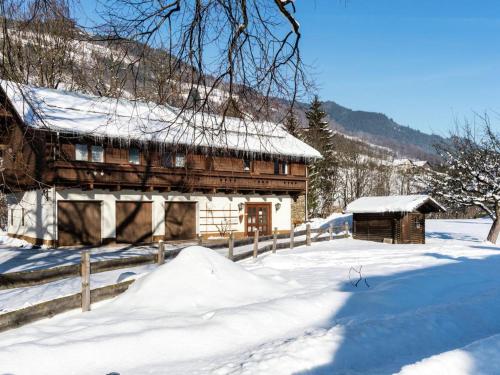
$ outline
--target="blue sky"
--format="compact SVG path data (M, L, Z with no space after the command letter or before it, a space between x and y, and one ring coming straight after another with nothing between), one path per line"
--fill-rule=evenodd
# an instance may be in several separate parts
M457 120L472 117L474 112L495 111L500 113L500 0L296 0L304 36L302 47L304 58L312 66L322 100L330 99L350 108L383 112L400 123L429 132L433 132L445 135Z
M402 124L425 131L446 135L448 130L454 126L456 120L472 117L474 112L500 113L500 0L295 0L303 33L302 52L304 60L311 66L321 99L335 101L342 105L355 109L382 112ZM95 0L79 0L90 18Z

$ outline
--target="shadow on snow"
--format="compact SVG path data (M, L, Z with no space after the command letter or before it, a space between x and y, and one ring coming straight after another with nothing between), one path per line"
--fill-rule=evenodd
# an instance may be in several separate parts
M452 263L384 276L369 278L370 289L365 286L357 288L346 282L341 290L353 293L342 308L332 316L324 328L343 327L343 341L328 363L299 373L304 374L389 374L400 371L401 367L440 353L465 346L474 341L500 333L500 256L495 255L482 259L471 259L466 257L452 258L439 254L429 253L424 255L442 259L450 259Z

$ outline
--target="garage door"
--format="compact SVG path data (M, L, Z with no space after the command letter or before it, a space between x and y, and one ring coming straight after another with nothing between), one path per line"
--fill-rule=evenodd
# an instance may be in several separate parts
M116 204L116 241L124 243L152 243L152 202L117 201Z
M63 246L84 245L97 246L101 244L101 202L95 201L59 201L57 206L58 208L57 216L58 222L58 245Z
M165 202L165 240L190 240L196 238L196 202Z

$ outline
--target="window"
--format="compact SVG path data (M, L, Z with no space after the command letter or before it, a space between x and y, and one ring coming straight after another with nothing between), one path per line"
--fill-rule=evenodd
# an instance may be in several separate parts
M279 169L280 171L279 165L279 163L280 165L279 160L275 160L274 163L274 174L277 175L279 174Z
M173 158L171 154L164 154L163 156L162 163L163 167L170 168L174 167L173 166Z
M14 209L11 209L11 224L13 227L14 223Z
M75 147L75 160L82 161L88 161L88 145L84 144L76 144Z
M245 158L244 160L243 158L243 167L244 171L250 171L251 169L251 163L250 159Z
M133 148L129 149L129 163L132 164L136 164L136 165L140 164L140 153L138 149L136 148Z
M176 154L175 161L175 167L180 168L185 167L186 160L184 155Z
M102 146L92 146L92 161L95 162L104 162L104 150Z
M288 162L284 161L276 160L274 162L274 174L277 175L281 174L285 175L289 173L289 167Z
M287 175L289 172L289 167L287 162L286 161L282 161L281 164L281 173L285 175Z
M21 224L21 226L25 226L25 210L26 209L22 208Z

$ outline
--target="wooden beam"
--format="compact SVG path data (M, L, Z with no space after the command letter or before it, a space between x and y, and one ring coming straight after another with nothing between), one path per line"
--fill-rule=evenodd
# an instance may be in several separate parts
M12 118L13 116L11 112L4 108L0 108L0 116L5 117L7 117Z

